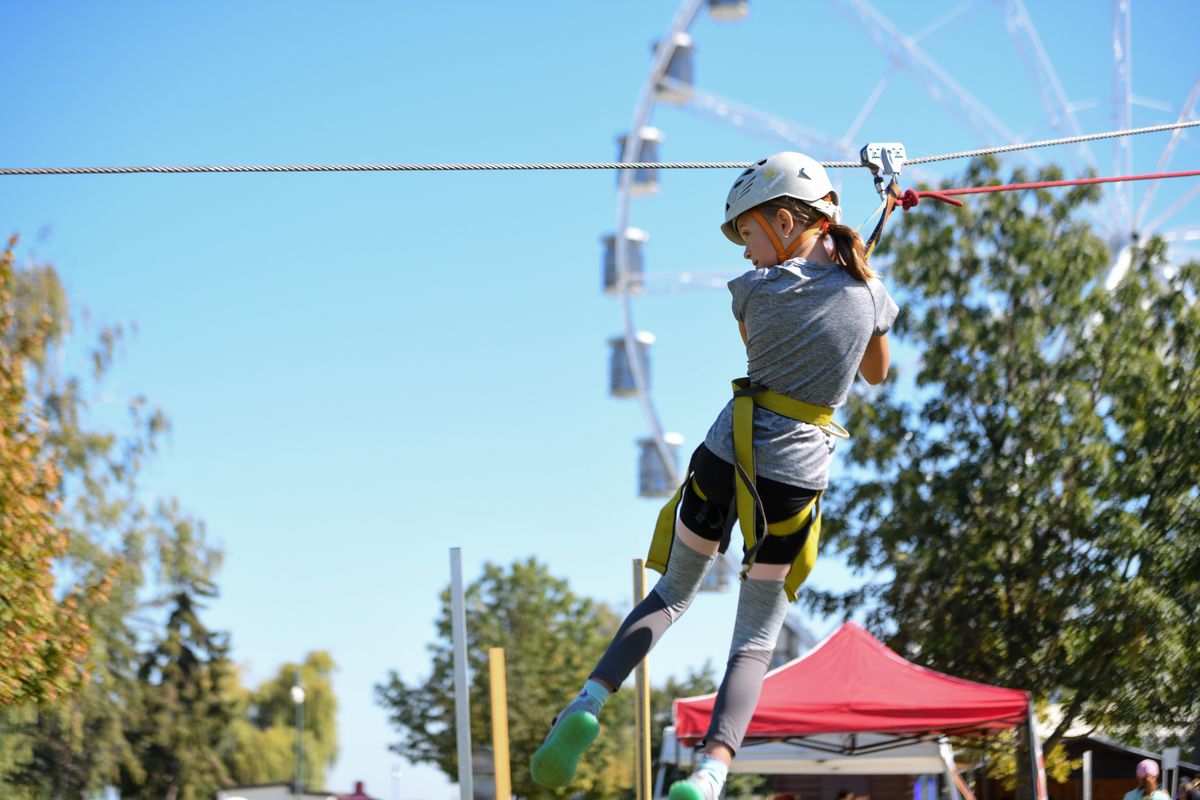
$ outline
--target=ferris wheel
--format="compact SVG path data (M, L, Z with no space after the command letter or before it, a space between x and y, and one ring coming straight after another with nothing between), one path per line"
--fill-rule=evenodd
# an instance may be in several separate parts
M1135 96L1132 77L1132 0L1114 0L1105 41L1093 43L1091 58L1102 57L1111 83L1111 103L1070 97L1051 53L1022 0L966 0L933 19L917 19L910 33L866 0L836 0L817 9L792 3L796 16L837 15L841 30L860 33L866 39L849 43L881 55L889 67L856 101L857 111L826 121L828 130L790 121L770 108L705 90L696 81L698 44L719 51L725 26L738 24L751 14L751 0L683 0L663 34L652 46L652 60L634 109L632 124L618 140L618 160L624 163L660 163L669 129L656 127L656 111L670 111L670 123L723 127L783 149L799 149L821 160L858 160L862 134L902 84L922 97L926 107L913 109L913 117L932 112L958 125L963 139L977 147L1013 144L1049 135L1066 138L1092 132L1084 128L1085 109L1091 104L1090 124L1109 123L1097 130L1132 128L1136 108L1140 122L1167 123L1195 120L1200 79L1172 102ZM603 237L603 287L619 304L622 331L609 340L610 395L637 400L648 430L638 440L638 484L640 497L669 497L682 480L679 457L684 438L665 427L651 390L651 350L657 338L634 322L634 300L644 294L690 288L721 288L738 273L733 265L725 274L648 268L643 250L650 234L634 223L638 201L660 191L659 169L618 171L616 228ZM1090 213L1096 230L1107 239L1113 255L1106 283L1114 287L1124 275L1139 236L1161 235L1178 255L1194 255L1190 248L1200 247L1200 217L1195 200L1200 184L1166 192L1153 181L1136 190L1129 184L1112 184ZM958 75L976 74L939 61L930 45L970 17L982 18L991 39L978 47L989 55L1003 48L1022 77L1007 84L1003 102L973 92ZM1134 153L1130 136L1113 140L1111 156L1105 159L1089 144L1074 145L1053 154L1068 169L1118 175L1133 175ZM1182 129L1139 147L1140 163L1163 172L1182 145L1196 149ZM1039 129L1015 131L1005 121L1004 104L1013 100L1041 110ZM739 562L728 553L709 580L709 590L723 588ZM1009 158L1019 164L1044 164L1049 154L1026 151ZM939 174L910 169L908 181L936 179ZM756 65L749 62L746 78L752 79Z

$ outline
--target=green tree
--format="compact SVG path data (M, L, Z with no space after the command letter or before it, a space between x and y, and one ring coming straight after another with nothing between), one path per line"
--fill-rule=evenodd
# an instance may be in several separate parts
M331 655L325 651L314 651L307 654L303 664L288 663L281 666L275 676L254 690L245 690L235 685L231 691L238 701L238 711L225 761L233 782L240 785L294 780L295 771L295 707L290 694L298 671L304 692L302 749L303 753L303 781L306 786L319 787L325 784L325 771L337 758L336 699L332 684L332 675L336 667Z
M590 798L613 798L628 790L633 784L633 707L626 691L615 695L605 708L601 735L582 761L573 785L555 793L533 783L528 770L529 760L549 729L552 717L576 694L621 621L603 604L574 595L565 581L551 576L545 566L531 559L513 564L509 570L487 563L482 577L465 590L471 706L471 737L475 746L491 744L488 647L505 648L513 793L521 797L542 798L580 795ZM377 698L402 738L390 748L411 761L435 764L451 779L457 778L450 592L442 592L442 610L438 620L439 639L430 646L433 673L425 680L408 684L394 671L376 689Z
M1200 264L1170 265L1160 240L1138 243L1125 278L1112 292L1103 285L1111 254L1079 212L1097 193L1093 187L1065 191L988 194L953 212L940 207L907 215L891 234L886 276L905 308L894 330L920 353L915 393L898 392L896 380L850 401L849 427L855 434L846 457L854 478L835 492L829 539L870 582L845 594L807 592L807 601L823 613L864 609L869 623L894 649L922 664L964 677L1032 690L1035 697L1061 703L1062 717L1048 740L1051 747L1080 719L1136 742L1158 726L1191 731L1200 719L1200 672L1193 667L1200 640L1195 614L1200 605L1200 393ZM999 183L996 163L984 160L971 165L959 185ZM1039 178L1059 176L1049 168Z
M119 784L122 797L152 800L209 800L218 790L231 783L221 757L231 731L235 706L227 691L229 665L227 636L208 629L199 616L205 601L217 595L212 579L216 558L203 544L203 527L189 518L178 516L178 509L171 505L162 510L169 516L170 546L162 563L168 619L153 648L143 655L138 674L141 689L140 702L127 735L140 765L139 774L124 773Z

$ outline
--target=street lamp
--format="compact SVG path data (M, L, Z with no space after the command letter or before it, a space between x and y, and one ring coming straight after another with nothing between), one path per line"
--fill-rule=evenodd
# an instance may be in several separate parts
M300 672L298 668L295 673L294 683L290 690L291 698L295 707L296 735L295 773L293 787L293 796L298 797L301 791L302 781L302 765L303 747L302 743L303 721L303 706L305 698L305 692L301 684Z

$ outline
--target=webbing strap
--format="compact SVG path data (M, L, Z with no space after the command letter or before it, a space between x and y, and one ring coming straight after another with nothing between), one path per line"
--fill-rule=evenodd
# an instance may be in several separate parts
M811 571L816 561L821 523L820 492L794 517L771 524L767 522L763 504L755 486L755 472L753 452L753 413L756 405L791 419L816 425L832 435L847 437L845 430L832 421L833 409L803 402L772 391L744 377L731 382L734 392L734 421L733 440L735 460L735 503L731 511L736 513L744 541L743 578L753 564L758 551L768 535L784 536L805 531L805 543L785 578L785 593L790 601L796 601L798 589ZM675 521L685 489L694 477L696 453L694 452L681 484L659 513L646 562L647 567L665 574L674 540ZM727 538L722 542L721 551L725 550Z
M683 480L674 494L660 510L646 561L646 566L660 573L665 573L673 544L676 517L683 494L694 473L696 453L694 451Z
M785 247L766 217L759 209L755 208L748 212L756 219L775 249L778 262L782 263L792 257L807 240L821 234L824 223L823 219L816 221L806 229L789 246Z
M884 192L884 206L877 225L865 243L864 258L868 260L873 251L880 241L889 216L897 206L902 204L903 195L898 183L894 177Z
M755 384L748 378L741 378L732 382L734 394L733 425L733 443L736 464L735 499L739 525L744 540L747 555L744 564L750 565L760 544L757 533L757 523L761 523L764 536L769 535L768 525L755 486L756 475L753 448L753 413L756 405L785 417L826 428L832 424L833 409L814 405L772 391L763 386Z

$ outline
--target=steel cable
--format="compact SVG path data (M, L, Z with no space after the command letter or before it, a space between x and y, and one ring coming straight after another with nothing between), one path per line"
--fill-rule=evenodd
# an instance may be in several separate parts
M396 171L493 171L707 169L746 169L752 162L527 162L500 163L301 165L243 165L72 167L31 168L0 168L0 176L48 175L222 173L359 172ZM904 163L915 165L954 159L1006 153L1016 151L1195 127L1200 125L1200 120L1167 124L984 148L909 159ZM822 163L826 168L862 168L864 164L853 161L831 161Z

